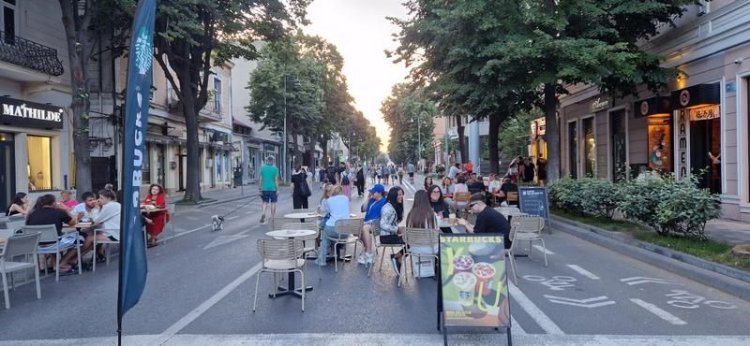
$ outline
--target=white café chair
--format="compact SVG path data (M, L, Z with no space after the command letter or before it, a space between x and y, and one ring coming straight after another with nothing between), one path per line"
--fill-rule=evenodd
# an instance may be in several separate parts
M391 255L397 253L396 249L402 249L404 246L404 244L384 244L380 242L379 230L373 230L372 235L376 257L380 251L379 267L379 271L382 271L383 264L385 256L387 250L390 249ZM368 276L370 276L372 272L373 265L370 265L368 271Z
M55 279L59 282L59 266L63 251L69 250L75 248L77 253L79 275L82 274L81 256L80 249L81 245L79 241L77 232L71 232L58 237L57 229L54 224L49 225L26 225L22 227L21 234L29 234L40 233L39 243L47 243L49 244L39 245L37 252L40 255L55 255ZM46 259L44 263L45 274L47 274Z
M334 256L335 264L335 272L338 272L338 260L340 256L336 251L339 244L347 244L354 243L354 252L350 255L355 258L357 251L357 247L364 223L364 219L360 218L354 219L340 219L335 222L335 231L340 235L337 237L328 236L327 238L333 243L335 258Z
M17 271L32 269L35 276L37 299L41 299L41 292L38 265L37 245L40 239L40 233L12 236L7 239L4 247L0 251L0 275L2 275L3 289L5 304L5 309L10 309L10 304L7 275ZM15 259L19 257L24 257L21 261Z
M437 263L438 259L438 254L439 230L427 228L417 228L407 227L404 231L404 241L406 244L406 250L402 262L402 267L408 267L410 262L405 261L408 257L412 262L416 257L418 265L421 262L421 258L426 257L431 259ZM405 273L407 269L404 269L398 283L400 288L402 279L407 280ZM417 277L421 277L421 273L418 273ZM421 272L421 264L418 267ZM412 275L415 274L412 267Z
M532 251L532 243L536 241L540 242L543 250L542 252L544 256L545 263L545 267L548 266L547 253L545 244L541 233L544 226L544 219L538 216L522 215L515 215L511 221L511 228L515 228L515 232L514 237L510 239L514 244L523 241L529 241L529 256Z
M253 312L255 312L257 305L257 298L261 274L265 272L273 273L275 278L277 274L282 273L298 272L300 274L302 309L304 313L305 295L304 271L302 269L306 261L302 257L304 246L303 241L299 239L259 239L257 242L257 249L262 261L262 267L256 278L256 284L253 307ZM277 287L276 280L274 280L274 297L277 292Z
M15 220L11 220L9 219L6 223L6 229L10 230L15 233L17 231L21 229L25 224L25 219Z
M120 244L119 240L110 240L108 236L106 240L101 240L96 236L99 232L106 236L107 229L96 229L94 236L92 251L93 251L92 272L95 272L96 268L97 258L97 248L100 244L104 246L104 251L105 261L106 265L109 265L110 258L109 251L109 246L113 244ZM111 230L113 231L120 232L119 230Z

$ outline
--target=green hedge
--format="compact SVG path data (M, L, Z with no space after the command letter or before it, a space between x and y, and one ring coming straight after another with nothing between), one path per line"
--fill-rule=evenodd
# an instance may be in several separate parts
M676 180L670 176L651 176L646 178L613 183L607 180L592 178L571 179L565 178L551 184L549 188L550 202L553 207L572 212L611 219L617 209L627 218L646 225L663 235L674 233L705 239L704 230L706 222L719 217L718 196L710 193L707 189L698 189L696 178Z

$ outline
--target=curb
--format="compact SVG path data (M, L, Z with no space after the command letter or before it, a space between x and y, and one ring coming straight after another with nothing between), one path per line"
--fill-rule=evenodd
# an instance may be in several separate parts
M549 220L551 225L556 229L633 258L688 278L703 284L726 292L750 302L750 273L745 272L728 266L704 260L694 256L634 239L626 235L551 215Z

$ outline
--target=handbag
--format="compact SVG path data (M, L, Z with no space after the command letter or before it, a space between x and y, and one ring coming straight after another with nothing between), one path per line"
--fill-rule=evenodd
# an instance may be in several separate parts
M306 181L302 181L300 185L300 189L303 197L310 197L311 195L311 191Z

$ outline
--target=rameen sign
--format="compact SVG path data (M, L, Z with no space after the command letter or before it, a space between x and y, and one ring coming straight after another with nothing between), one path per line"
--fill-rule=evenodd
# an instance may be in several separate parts
M0 109L3 113L0 113L0 124L22 127L27 127L43 129L63 129L63 119L64 111L61 107L15 99L7 98L0 98Z

